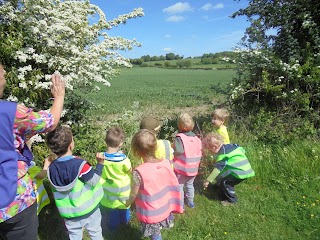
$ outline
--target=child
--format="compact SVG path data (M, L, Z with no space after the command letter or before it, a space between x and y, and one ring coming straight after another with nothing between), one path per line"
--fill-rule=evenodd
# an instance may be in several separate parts
M116 127L112 127L107 131L105 141L107 145L107 151L102 153L97 153L97 158L98 160L102 159L104 166L101 177L101 181L104 192L104 197L100 203L100 208L102 216L102 225L103 235L107 234L107 227L112 230L116 229L121 223L127 224L130 219L130 209L125 204L126 200L129 198L131 186L130 176L131 170L131 163L129 159L120 149L125 140L125 132L120 128Z
M103 190L99 182L103 166L103 161L98 162L95 170L84 160L72 155L74 144L72 132L70 128L65 126L60 126L48 133L46 141L48 146L58 157L51 164L48 169L48 178L51 184L56 205L60 214L64 219L66 228L67 228L70 240L75 240L82 239L82 227L86 228L92 240L93 239L103 239L101 227L101 214L98 205L103 196Z
M154 133L146 129L142 129L135 134L132 139L131 146L133 154L139 157L143 158L143 163L136 168L133 172L133 184L132 184L130 197L125 204L129 207L135 200L136 212L137 217L140 222L140 226L144 237L149 237L154 240L162 240L160 228L170 228L170 218L171 212L177 212L182 213L183 209L181 203L178 181L168 160L162 160L155 157L155 153L157 146L157 141Z
M173 156L173 149L172 149L170 141L161 139L157 139L157 147L155 155L158 159L166 159L171 161L169 162L172 162ZM161 127L161 122L156 119L152 117L146 117L142 119L140 125L140 129L147 129L154 133L156 137L160 131Z
M212 114L212 123L217 130L216 129L216 133L220 134L224 139L224 144L230 144L230 141L228 133L227 128L225 125L227 122L229 117L229 113L226 109L220 108L222 109L216 109Z
M206 135L203 141L203 148L208 151L212 154L217 155L216 160L215 168L209 176L203 183L204 188L207 188L209 183L215 183L217 176L221 178L220 186L222 189L225 199L220 203L224 206L235 204L238 200L235 191L234 186L246 179L254 176L255 174L246 156L243 148L235 144L225 144L222 136L218 134L211 134Z
M194 127L194 122L191 116L187 113L184 113L179 116L178 122L178 126L179 132L176 136L175 141L173 146L174 150L174 170L178 179L180 187L182 202L183 207L184 205L184 187L186 187L186 191L187 205L191 208L195 208L194 199L194 188L193 184L196 176L198 174L198 170L202 154L202 147L201 140L192 131Z
M47 205L51 202L49 198L46 190L43 183L43 179L47 176L47 170L51 163L55 158L54 159L55 154L50 154L44 161L43 169L41 169L37 166L36 165L34 161L31 161L31 165L28 170L29 176L33 179L37 198L37 214L39 215L41 210Z

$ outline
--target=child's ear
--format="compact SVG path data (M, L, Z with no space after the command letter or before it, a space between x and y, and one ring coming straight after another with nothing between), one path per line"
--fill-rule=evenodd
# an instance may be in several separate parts
M72 137L72 141L69 146L69 148L72 152L74 149L74 141Z
M122 142L119 144L119 148L123 146L124 142Z

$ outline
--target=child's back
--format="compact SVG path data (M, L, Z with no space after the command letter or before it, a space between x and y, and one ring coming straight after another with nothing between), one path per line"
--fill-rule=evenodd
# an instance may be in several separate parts
M82 234L83 228L86 228L89 234L92 239L103 239L101 225L101 214L99 208L99 203L103 196L103 191L99 182L103 165L99 161L95 170L83 159L73 156L72 153L74 146L73 136L71 130L67 127L62 126L47 134L47 143L49 147L58 157L51 164L48 169L48 176L53 192L55 202L60 214L64 219L65 225L68 230L69 237L71 240L82 239Z
M108 230L114 230L121 224L127 224L130 219L130 209L125 204L129 197L131 186L131 164L130 160L120 149L125 140L125 132L120 128L116 127L112 127L107 131L105 141L107 145L107 151L102 153L98 153L97 158L103 160L104 167L102 173L100 182L102 185L104 192L104 196L101 201L102 225L103 235L107 234Z
M196 207L195 206L194 201L194 188L193 184L198 171L202 154L202 146L201 141L192 130L194 127L194 122L192 116L186 113L179 115L178 124L179 132L176 136L173 148L174 148L174 157L173 161L174 165L174 170L179 182L182 201L182 205L184 205L184 197L186 196L187 200L187 205L192 208ZM186 195L184 193L184 188L186 188Z

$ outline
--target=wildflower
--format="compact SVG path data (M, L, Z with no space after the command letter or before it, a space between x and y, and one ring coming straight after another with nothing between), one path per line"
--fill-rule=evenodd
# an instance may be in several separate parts
M229 233L225 232L223 233L226 235Z

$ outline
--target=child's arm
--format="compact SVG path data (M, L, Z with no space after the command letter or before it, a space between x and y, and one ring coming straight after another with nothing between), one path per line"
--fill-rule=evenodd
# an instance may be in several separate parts
M180 137L176 137L173 144L174 155L177 156L184 154L184 149L182 141Z
M91 165L87 163L84 165L80 173L79 178L84 182L92 186L94 186L100 181L100 177L102 173L104 159L99 159L101 158L96 157L98 162L94 170Z
M129 199L127 200L125 204L127 207L131 205L135 200L136 197L139 191L141 183L141 178L138 172L136 170L134 171L133 172L132 183L130 195Z
M203 187L206 188L208 187L209 183L215 184L216 180L217 177L224 168L226 166L227 160L220 160L222 161L218 161L215 165L215 167L214 169L203 183Z
M127 208L129 206L134 202L137 195L139 191L140 186L138 184L138 186L134 184L131 187L131 191L129 199L127 200L125 204Z
M47 170L52 162L53 161L56 159L56 155L52 153L46 158L45 157L43 168L40 172L36 175L35 176L36 179L40 180L44 179L47 175Z

